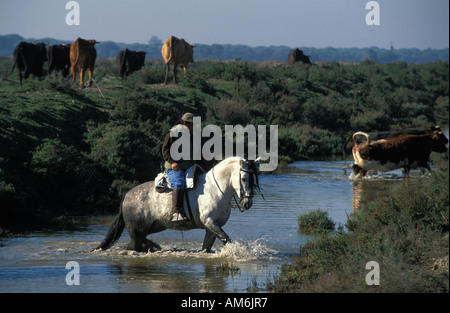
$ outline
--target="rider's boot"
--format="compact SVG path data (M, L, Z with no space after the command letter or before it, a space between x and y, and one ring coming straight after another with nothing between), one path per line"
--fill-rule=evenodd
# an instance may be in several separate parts
M172 218L171 222L188 221L190 220L185 216L183 208L184 192L186 191L182 189L173 189L172 192Z

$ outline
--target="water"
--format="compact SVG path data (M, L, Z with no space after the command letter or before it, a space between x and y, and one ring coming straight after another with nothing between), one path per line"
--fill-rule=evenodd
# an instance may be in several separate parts
M90 252L105 236L112 220L100 224L90 223L71 231L34 232L17 237L0 241L0 292L245 292L254 287L264 291L267 282L277 275L282 264L300 253L298 248L314 238L299 232L297 216L319 208L328 211L329 215L337 225L344 225L352 211L377 197L384 190L401 181L401 171L357 180L350 179L350 162L297 162L292 165L299 169L300 173L277 175L260 175L260 181L265 198L256 197L252 208L244 212L233 210L230 219L224 227L233 242L224 247L217 239L213 247L215 253L207 254L200 252L204 234L203 229L183 232L168 230L147 237L160 244L163 250L155 253L140 253L124 250L129 238L126 231L111 250ZM80 285L67 285L65 276L73 277L66 265L70 260L79 263ZM238 268L231 272L221 270L226 265Z

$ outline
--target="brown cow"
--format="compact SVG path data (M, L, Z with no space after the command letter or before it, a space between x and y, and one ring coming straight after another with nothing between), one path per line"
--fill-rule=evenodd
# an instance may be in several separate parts
M405 177L408 177L411 169L420 168L425 168L431 170L428 162L431 152L446 152L448 140L438 126L434 126L420 134L402 134L384 139L371 141L369 135L363 132L357 132L352 135L355 145L352 150L354 160L353 171L355 175L360 174L364 177L369 170L389 171L400 168L404 168ZM359 144L355 138L359 135L366 137L367 141Z
M70 51L71 71L71 75L73 75L73 80L75 83L75 67L78 67L80 74L80 88L84 88L84 75L86 70L89 69L89 79L88 86L90 87L92 83L92 78L95 62L97 55L94 45L100 43L95 40L86 40L79 37L71 46Z
M177 80L177 67L179 66L184 69L185 76L187 70L188 64L194 62L193 57L193 50L194 46L187 43L184 39L171 36L165 43L162 48L161 52L164 59L165 63L164 67L166 72L165 79L164 83L167 84L169 70L170 68L170 63L173 67L173 83L176 84Z

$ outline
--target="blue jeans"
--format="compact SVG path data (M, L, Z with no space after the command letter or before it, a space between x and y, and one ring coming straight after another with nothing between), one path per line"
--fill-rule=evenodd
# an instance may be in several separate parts
M166 169L166 173L168 174L169 181L171 185L172 189L186 189L186 179L185 174L186 176L185 170L180 170L176 171L168 169Z

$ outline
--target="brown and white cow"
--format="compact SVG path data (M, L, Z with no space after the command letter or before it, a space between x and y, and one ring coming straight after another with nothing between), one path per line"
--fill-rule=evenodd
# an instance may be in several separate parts
M355 145L352 149L354 159L353 170L353 174L358 175L365 176L367 172L372 170L387 171L403 168L405 173L405 177L408 177L411 169L424 168L431 170L428 162L431 152L446 152L448 140L438 126L436 126L417 134L401 134L381 140L371 141L370 136L363 132L357 132L352 135ZM361 135L367 138L365 142L360 143L355 139Z
M86 70L89 70L89 79L88 86L90 87L92 83L92 78L95 62L97 55L94 45L100 43L95 40L87 40L79 38L75 41L74 41L70 48L71 74L73 76L73 80L75 83L75 67L77 67L80 73L80 88L84 88L84 75Z
M166 74L164 83L167 84L169 70L171 64L173 67L173 83L175 84L177 81L177 67L179 66L184 69L185 76L187 70L188 64L194 62L193 57L193 50L194 46L187 43L184 39L171 36L164 44L161 51L165 63L164 65Z

